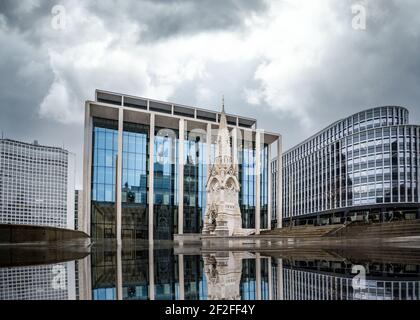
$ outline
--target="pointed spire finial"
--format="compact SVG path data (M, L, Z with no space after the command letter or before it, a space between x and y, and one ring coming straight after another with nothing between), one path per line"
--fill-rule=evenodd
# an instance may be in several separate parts
M222 111L220 117L220 128L227 128L227 123L225 111L224 94L222 97Z
M225 102L224 95L222 95L222 113L225 113Z

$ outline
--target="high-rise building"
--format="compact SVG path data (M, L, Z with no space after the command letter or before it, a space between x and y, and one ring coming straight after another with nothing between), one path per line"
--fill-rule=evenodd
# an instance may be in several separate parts
M0 300L76 300L75 261L61 263L44 265L0 268Z
M292 219L294 224L311 223L317 224L342 223L347 221L362 220L380 221L394 219L420 218L420 204L419 200L420 186L420 126L409 125L409 111L401 107L391 106L387 107L378 107L357 113L345 119L336 122L283 154L282 158L283 190L283 222L288 225Z
M43 146L39 145L37 141L31 144L7 139L0 139L0 224L32 225L74 229L74 197L75 171L75 156L62 148Z
M85 111L84 174L84 217L81 228L95 239L173 239L174 235L199 234L203 226L206 204L206 187L208 164L214 163L215 145L220 119L220 112L97 90L95 101L87 101ZM281 149L281 136L257 129L257 120L228 114L226 118L232 141L232 157L238 164L238 172L240 186L239 203L242 215L242 228L259 230L271 228L272 215L270 161ZM279 174L277 188L281 188L281 179ZM281 205L281 198L276 202ZM280 206L276 211L281 212Z

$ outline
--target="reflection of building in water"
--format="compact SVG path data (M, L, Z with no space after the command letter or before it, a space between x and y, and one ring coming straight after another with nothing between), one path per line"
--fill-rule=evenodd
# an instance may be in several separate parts
M283 287L283 295L285 300L416 300L420 299L420 266L411 265L387 265L373 264L365 267L368 273L365 288L353 288L352 280L355 274L351 274L351 266L342 262L296 262L289 264L284 263L282 276L284 280ZM303 264L307 265L307 268L300 266ZM399 280L394 280L397 274Z
M205 299L207 295L206 280L203 276L203 264L201 256L193 256L173 255L173 251L169 249L151 251L137 250L121 250L121 261L119 265L118 252L106 250L94 253L92 259L92 286L91 299L96 300L114 300L118 299L127 300L200 300ZM121 281L118 281L117 275L121 267ZM121 295L117 296L120 290Z
M101 250L92 253L91 288L86 297L96 300L112 300L116 299L131 300L164 300L168 299L183 300L228 299L257 300L341 300L382 299L395 300L420 299L420 265L388 263L363 263L367 275L366 290L353 290L352 280L355 275L351 273L353 264L343 259L301 261L297 258L293 261L255 254L231 252L206 253L202 256L195 253L174 254L173 249L159 249L157 250L124 250L120 252Z
M0 268L0 300L76 300L75 262L70 262L48 265L30 266L6 268Z
M92 253L91 292L86 293L92 300L114 300L118 299L129 300L165 300L169 299L184 300L228 299L226 297L245 300L260 299L266 299L270 298L269 277L271 271L268 267L270 259L261 257L257 254L257 260L250 254L239 253L222 255L208 255L203 258L199 255L174 255L171 249L160 249L147 251L141 250L121 250L121 259L118 259L118 253L113 250L98 250ZM121 281L117 280L119 269L121 270ZM215 282L212 275L218 274ZM117 292L121 292L120 297Z

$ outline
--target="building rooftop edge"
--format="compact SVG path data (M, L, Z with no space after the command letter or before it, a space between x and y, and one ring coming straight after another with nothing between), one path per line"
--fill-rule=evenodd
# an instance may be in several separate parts
M99 102L97 101L96 100L96 94L98 93L102 93L127 97L135 99L149 100L150 101L160 103L173 105L190 109L202 111L215 113L219 115L221 114L221 111L219 111L202 107L195 106L191 106L183 104L173 102L144 97L142 96L136 96L127 94L104 90L99 89L95 89L95 101L87 100L85 101L88 102ZM245 120L253 121L257 124L257 119L255 118L250 117L242 116L235 114L226 113L227 116L241 118Z
M245 130L247 130L255 132L259 131L266 135L278 137L279 138L284 136L280 133L273 132L258 128L252 128L240 127L240 129ZM86 100L85 103L90 104L94 104L111 108L117 108L122 107L119 105L107 104L103 102L100 102L92 100ZM242 118L244 117L228 114L225 115L230 116ZM229 128L233 128L236 126L229 124L228 125ZM181 117L183 116L176 115L172 115L170 116L177 117ZM201 121L203 121L199 119L193 119L191 120ZM130 108L131 107L121 106L126 108ZM219 112L213 112L219 114L221 113ZM216 121L213 125L217 125ZM207 111L204 109L199 109L202 110ZM140 98L143 99L148 99L146 98ZM140 110L143 111L147 111L145 110ZM248 118L243 118L246 119Z
M69 153L72 153L66 149L62 148L63 147L50 146L38 144L36 144L33 142L31 143L17 140L8 138L0 138L0 142L4 141L16 143L30 146L35 147L52 149L62 151Z
M397 108L402 109L408 112L410 110L406 107L393 105L389 105L387 106L378 106L370 108L357 112L346 117L340 119L334 122L323 129L322 129L318 131L314 134L304 140L296 145L283 152L283 156L290 152L291 152L296 149L315 138L324 132L333 127L337 124L353 117L361 113L367 112L368 111L372 111L376 109L383 108Z

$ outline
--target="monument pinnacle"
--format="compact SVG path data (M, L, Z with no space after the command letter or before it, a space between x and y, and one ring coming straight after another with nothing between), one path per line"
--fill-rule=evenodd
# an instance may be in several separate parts
M208 178L206 186L207 196L207 204L204 225L202 231L203 235L212 236L222 236L243 235L241 213L239 205L239 195L240 187L236 167L233 163L229 131L225 112L224 97L222 98L222 109L219 127L215 149L215 158L214 163L210 165L208 173Z
M227 123L225 111L225 105L224 96L222 96L222 109L220 121L220 129L225 128L227 128Z

